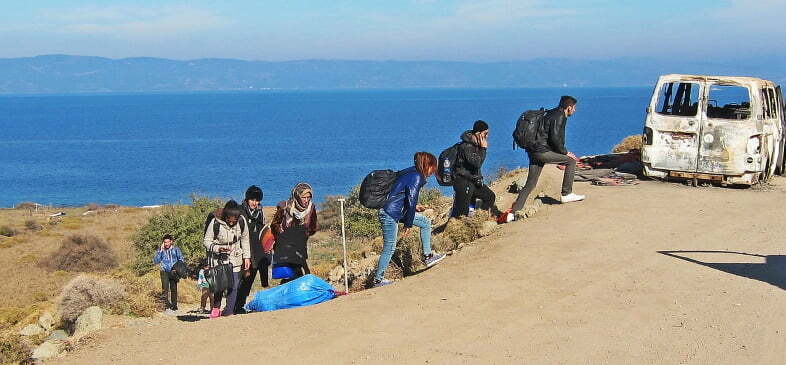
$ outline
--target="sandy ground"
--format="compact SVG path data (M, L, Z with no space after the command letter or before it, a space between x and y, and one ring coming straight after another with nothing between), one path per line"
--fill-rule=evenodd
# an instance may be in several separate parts
M786 256L782 256L786 226L781 223L786 212L786 179L776 179L768 189L692 188L678 184L646 182L634 187L595 187L577 183L576 191L588 195L587 202L548 206L532 219L505 225L473 247L467 248L427 271L386 287L358 293L313 307L193 322L167 321L157 325L110 329L100 333L94 340L56 362L77 364L308 363L437 363L624 363L758 364L781 363L786 351Z

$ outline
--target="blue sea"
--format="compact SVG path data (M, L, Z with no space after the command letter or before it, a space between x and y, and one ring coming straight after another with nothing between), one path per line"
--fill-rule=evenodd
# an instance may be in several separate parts
M606 153L625 136L640 133L651 88L532 88L528 89L443 89L276 91L217 93L0 96L0 207L10 207L22 201L69 206L97 203L101 204L142 205L188 202L191 193L241 200L246 187L255 183L265 191L263 204L270 205L287 197L293 185L302 181L312 183L317 201L328 195L345 194L373 169L399 169L411 166L414 151L438 152L458 141L459 135L480 118L490 124L490 144L484 169L487 176L502 166L512 168L528 165L524 151L512 149L511 134L518 116L526 109L555 106L561 94L573 94L579 101L577 112L568 122L567 147L578 155ZM437 186L433 178L428 185Z

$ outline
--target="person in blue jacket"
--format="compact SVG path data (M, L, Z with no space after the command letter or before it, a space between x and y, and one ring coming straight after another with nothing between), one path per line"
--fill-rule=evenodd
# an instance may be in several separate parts
M184 261L182 252L178 247L174 245L174 239L169 233L163 236L161 245L154 255L153 262L160 265L160 275L162 286L162 295L166 304L167 309L172 310L177 310L177 288L178 278L171 273L173 266L179 261Z
M428 177L435 173L437 166L437 160L434 155L426 152L417 152L414 156L414 166L402 171L392 186L385 204L379 211L379 218L383 234L383 247L375 274L373 286L377 287L390 284L390 280L384 279L384 274L393 255L398 237L398 224L403 223L402 237L407 235L413 226L420 228L420 237L424 255L423 262L427 267L433 266L443 259L446 255L432 252L431 245L431 221L419 212L423 211L424 207L417 204L420 190L427 182Z

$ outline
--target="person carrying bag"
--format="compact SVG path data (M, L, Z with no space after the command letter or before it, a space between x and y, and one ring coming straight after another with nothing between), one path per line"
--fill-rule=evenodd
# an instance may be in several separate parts
M241 269L249 270L251 266L251 256L248 225L241 214L240 205L233 200L229 200L223 209L216 211L206 228L203 243L208 252L209 263L210 267L206 274L206 278L210 284L214 297L210 318L233 315L240 281L239 276ZM226 294L226 305L222 313L219 305Z

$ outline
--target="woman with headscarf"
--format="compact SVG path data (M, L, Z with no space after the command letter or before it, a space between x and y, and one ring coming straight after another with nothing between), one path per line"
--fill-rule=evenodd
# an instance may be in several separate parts
M308 238L317 232L317 215L316 208L312 201L313 197L313 189L308 183L299 183L293 189L289 199L278 203L276 212L271 223L271 230L275 237L275 242L273 261L276 266L284 265L289 267L295 272L293 277L282 279L281 284L310 273L307 262L308 255L307 244Z

